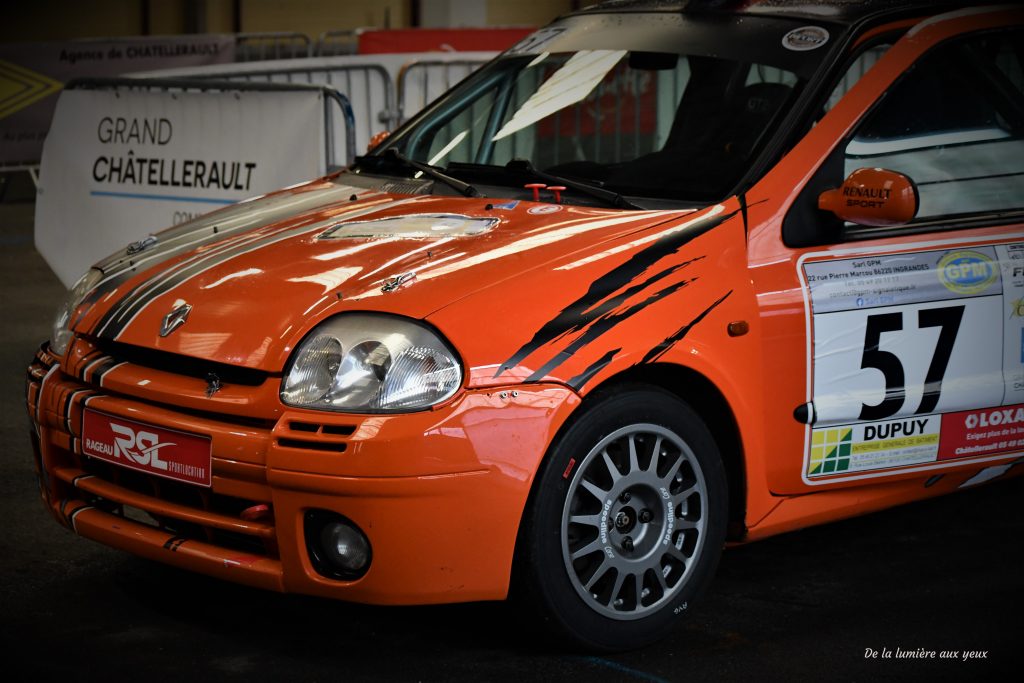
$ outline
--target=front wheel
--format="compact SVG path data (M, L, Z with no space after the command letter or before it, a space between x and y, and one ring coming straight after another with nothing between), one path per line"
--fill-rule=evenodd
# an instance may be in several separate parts
M705 424L686 404L664 391L637 387L610 393L599 399L566 431L546 460L524 520L520 544L521 596L539 610L543 619L555 631L591 649L618 650L640 647L663 636L710 580L719 559L725 535L728 501L724 469L715 443Z

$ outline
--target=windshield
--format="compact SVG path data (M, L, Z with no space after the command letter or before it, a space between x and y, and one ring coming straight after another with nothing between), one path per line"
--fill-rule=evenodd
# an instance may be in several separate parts
M787 48L783 38L803 24L773 18L721 16L688 17L678 13L635 13L571 16L528 37L426 109L359 164L361 170L380 171L390 150L469 182L522 188L532 169L580 183L601 187L622 195L699 202L721 199L734 187L773 133L826 51ZM570 187L566 199L586 203L594 200Z

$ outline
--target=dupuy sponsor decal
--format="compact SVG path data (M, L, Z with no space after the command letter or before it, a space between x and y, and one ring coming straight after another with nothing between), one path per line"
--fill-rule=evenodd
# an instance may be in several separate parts
M911 418L876 422L834 426L812 430L811 451L807 474L812 477L849 472L885 469L923 463L934 462L938 453L942 416L916 416Z

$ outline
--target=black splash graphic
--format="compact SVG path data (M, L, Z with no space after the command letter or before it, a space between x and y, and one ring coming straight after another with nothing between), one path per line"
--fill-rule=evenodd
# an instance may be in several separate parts
M640 362L642 364L653 362L660 358L676 343L684 338L694 326L700 322L713 310L731 295L732 289L713 303L692 320L649 351Z
M539 381L583 348L600 337L618 324L654 303L694 282L698 277L686 280L682 280L660 290L651 295L643 301L633 305L619 313L608 313L598 318L584 330L582 334L556 355L529 376L526 381ZM690 263L703 257L686 262Z
M569 380L569 386L579 392L589 380L608 365L617 353L621 351L621 347L610 351L586 368L583 372Z
M699 219L687 227L669 232L648 246L635 253L627 260L593 282L585 294L565 308L554 318L539 329L534 336L499 367L495 377L516 366L537 349L554 340L586 327L606 314L643 289L698 259L693 259L664 270L631 287L617 296L612 295L629 284L660 260L677 252L687 243L726 222L737 214L738 210L723 215L709 216ZM564 350L557 358L566 359ZM531 378L542 372L538 370Z

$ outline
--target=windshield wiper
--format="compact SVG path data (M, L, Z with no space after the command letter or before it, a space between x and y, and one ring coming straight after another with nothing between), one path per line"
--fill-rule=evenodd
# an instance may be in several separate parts
M524 172L549 183L556 183L581 193L600 200L615 208L634 209L643 209L616 192L588 183L567 178L548 173L535 168L529 160L523 159L514 159L505 164L505 168L511 171Z
M404 165L419 171L428 176L447 185L466 197L485 197L476 188L469 184L446 174L431 166L412 159L404 155L397 148L388 148L380 158L389 158L395 160ZM375 157L360 157L364 161Z

